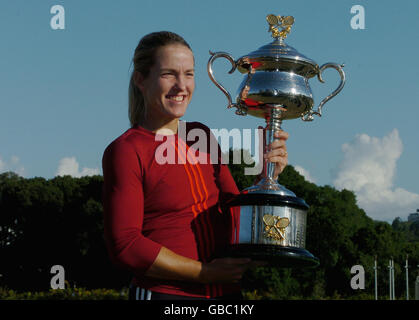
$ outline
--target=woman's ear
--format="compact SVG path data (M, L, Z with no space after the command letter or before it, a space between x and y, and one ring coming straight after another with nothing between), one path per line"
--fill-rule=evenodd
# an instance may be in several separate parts
M143 75L139 72L138 71L134 71L134 82L137 87L142 91L143 91L144 85L144 79Z

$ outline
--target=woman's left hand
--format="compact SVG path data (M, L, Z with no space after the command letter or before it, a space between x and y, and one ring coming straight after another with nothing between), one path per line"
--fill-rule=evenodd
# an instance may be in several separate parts
M281 130L275 133L275 139L270 145L270 151L263 156L271 162L275 163L274 176L275 181L278 177L278 176L284 169L288 163L288 155L286 145L286 141L290 135L286 132Z

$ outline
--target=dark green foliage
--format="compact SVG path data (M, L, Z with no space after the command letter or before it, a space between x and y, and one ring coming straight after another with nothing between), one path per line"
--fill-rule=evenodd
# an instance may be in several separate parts
M246 165L242 160L242 164L233 164L234 162L233 154L236 154L236 157L240 159L245 159L250 158L250 154L248 150L234 150L230 149L228 157L229 168L239 190L242 190L247 187L252 185L255 180L255 177L250 175L245 175L245 168L253 168L254 164L250 165Z
M96 289L90 290L83 288L69 288L64 289L60 289L37 292L22 292L20 293L13 290L9 290L4 288L0 288L0 300L128 300L128 288L123 288L122 290L104 289Z
M103 177L99 176L75 178L69 176L59 177L49 180L41 178L24 179L8 173L0 174L0 255L1 259L0 268L0 286L4 285L17 290L27 290L36 291L49 289L51 276L51 266L58 265L64 266L66 279L73 285L95 288L100 287L119 288L127 285L130 279L130 275L116 269L109 261L103 239L103 224L101 196Z
M129 283L131 275L114 267L110 262L103 242L103 224L101 196L103 177L99 176L76 178L65 176L48 180L41 178L26 179L11 172L0 174L0 286L20 291L48 291L51 278L50 270L53 265L62 265L65 269L65 277L71 286L90 288L122 288ZM330 186L319 186L308 182L291 166L287 166L278 181L309 203L306 248L321 260L317 269L277 269L265 267L247 271L243 282L246 298L278 299L343 297L352 298L374 294L374 279L373 275L374 256L378 255L379 271L379 295L385 296L388 286L388 260L393 257L396 264L396 296L404 295L404 261L408 253L412 273L419 262L419 223L408 223L396 218L393 224L371 220L357 205L354 193L347 190L339 191ZM363 265L366 273L366 290L356 292L350 288L351 270L353 265ZM245 164L230 164L230 170L240 190L254 184L255 176L244 175ZM417 274L411 274L411 289Z

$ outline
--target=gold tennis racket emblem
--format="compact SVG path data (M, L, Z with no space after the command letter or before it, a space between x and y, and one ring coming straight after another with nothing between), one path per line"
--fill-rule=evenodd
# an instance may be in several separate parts
M266 17L267 23L268 21L269 27L268 32L272 32L272 37L276 38L280 37L284 39L285 39L290 32L291 28L295 21L294 17L290 16L283 16L271 14L270 14ZM278 29L280 28L281 30Z
M290 220L286 217L282 218L269 214L265 214L263 217L263 221L265 225L264 232L265 237L276 240L281 242L281 243L286 239L285 232L286 227L290 224Z

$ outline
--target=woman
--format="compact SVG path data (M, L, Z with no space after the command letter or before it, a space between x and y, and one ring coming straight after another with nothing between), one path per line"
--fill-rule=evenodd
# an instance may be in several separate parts
M170 32L157 32L145 36L136 48L133 60L134 66L129 89L129 114L131 128L111 143L105 151L103 157L104 191L103 195L105 240L111 260L116 264L131 271L134 275L130 290L130 299L198 299L240 297L239 282L244 272L252 263L250 259L232 258L213 258L216 253L235 239L237 212L222 209L222 204L228 197L239 193L227 166L210 160L210 149L196 151L192 146L197 141L184 141L178 133L182 125L187 133L194 129L205 133L208 140L215 139L206 126L197 122L186 123L179 120L185 113L194 91L194 58L190 47L182 37ZM285 141L289 136L282 131L277 137L268 156L271 161L276 163L276 174L280 173L287 164ZM167 155L175 151L176 161L162 164L156 155L164 143L167 148ZM202 161L203 157L210 161Z

